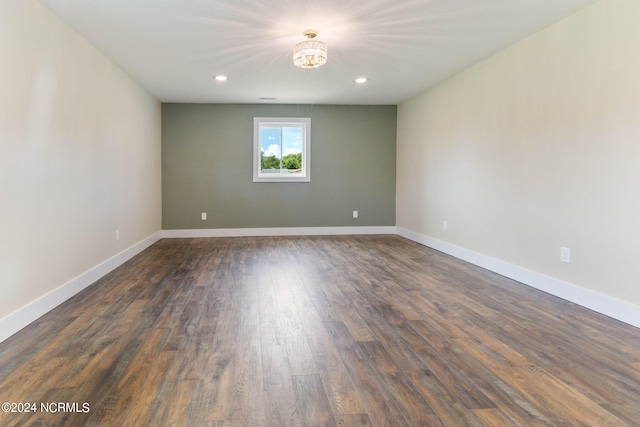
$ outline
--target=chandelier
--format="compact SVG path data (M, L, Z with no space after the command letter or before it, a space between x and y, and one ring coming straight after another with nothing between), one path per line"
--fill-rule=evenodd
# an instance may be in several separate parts
M301 68L316 68L325 64L327 60L327 48L324 42L313 40L316 37L317 31L309 30L302 33L306 36L307 40L296 44L294 48L293 61L295 65Z

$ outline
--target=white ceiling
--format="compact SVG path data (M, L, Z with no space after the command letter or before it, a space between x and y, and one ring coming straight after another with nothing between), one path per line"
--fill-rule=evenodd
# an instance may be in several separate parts
M237 103L396 104L590 4L596 0L40 0L162 102ZM309 29L318 30L318 38L328 45L328 63L319 69L297 69L292 62L292 46L303 39L302 32ZM365 75L371 80L363 85L354 84L354 78ZM213 80L216 74L228 75L229 80L223 83ZM259 98L276 98L269 102Z

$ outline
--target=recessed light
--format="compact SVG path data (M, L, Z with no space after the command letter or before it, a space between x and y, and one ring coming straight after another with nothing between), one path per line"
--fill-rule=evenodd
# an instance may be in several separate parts
M216 75L215 78L215 80L223 82L221 81L227 81L228 79L228 77L223 75Z
M368 78L364 77L360 77L355 79L355 82L360 84L365 83L368 81Z

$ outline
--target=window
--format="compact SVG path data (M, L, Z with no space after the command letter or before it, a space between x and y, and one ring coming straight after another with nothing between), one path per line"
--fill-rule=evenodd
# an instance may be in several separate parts
M254 138L253 163L254 167L253 176L253 182L310 182L310 118L273 118L255 117L254 122Z

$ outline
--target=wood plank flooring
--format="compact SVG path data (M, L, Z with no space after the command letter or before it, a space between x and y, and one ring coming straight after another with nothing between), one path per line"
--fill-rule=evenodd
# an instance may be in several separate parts
M640 330L424 247L397 236L164 239L0 345L0 402L35 403L37 412L0 413L1 426L559 426L640 426ZM70 403L60 411L43 412L41 403Z

